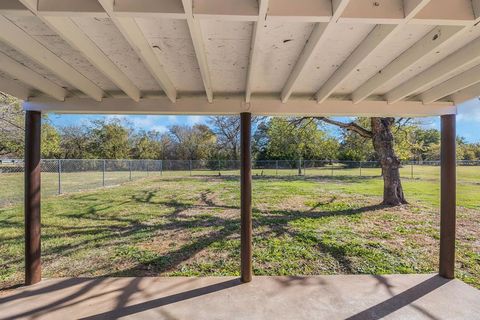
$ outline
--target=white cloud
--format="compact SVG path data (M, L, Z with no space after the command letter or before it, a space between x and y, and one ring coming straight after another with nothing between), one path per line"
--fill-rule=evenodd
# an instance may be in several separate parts
M458 110L457 121L470 122L480 122L480 100L476 99L464 103L458 106Z
M203 122L203 117L201 116L188 116L186 122L191 125L197 124Z
M161 125L156 125L149 128L152 130L157 131L161 133L169 131L167 130L169 129L165 126Z
M177 123L178 121L178 120L177 116L171 115L167 116L167 118L168 122L173 123Z

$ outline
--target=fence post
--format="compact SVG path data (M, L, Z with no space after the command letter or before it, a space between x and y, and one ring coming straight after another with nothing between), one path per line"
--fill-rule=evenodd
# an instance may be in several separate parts
M301 159L299 159L298 162L298 175L301 176L302 175L301 164Z
M163 160L160 160L160 174L162 177L163 173Z
M360 177L362 176L362 161L359 161L359 165Z
M132 160L129 160L129 179L131 182L132 178Z
M189 160L189 164L190 176L192 176L192 160Z
M332 160L330 160L331 166L331 176L335 175L334 174L334 167L333 169L334 164Z
M62 165L61 159L58 159L58 167L57 165L58 169L58 194L60 195L62 193L61 184L61 175L62 167L61 163Z
M278 177L278 160L276 160L276 174Z
M147 159L146 164L146 174L148 177L149 173L149 163Z
M413 179L414 175L413 169L414 170L413 166L413 162L411 160L411 179Z
M303 160L303 175L306 176L306 160Z
M103 160L103 164L102 177L102 186L105 187L105 176L106 164L106 160Z
M221 175L220 164L220 160L216 160L218 161L217 165L218 167L219 175Z

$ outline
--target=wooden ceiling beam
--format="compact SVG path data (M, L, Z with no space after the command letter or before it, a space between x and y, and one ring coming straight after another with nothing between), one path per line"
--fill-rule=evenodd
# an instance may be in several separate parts
M472 86L480 82L480 65L475 67L456 76L451 78L440 84L426 91L419 95L420 100L425 104L432 103L440 99ZM480 94L479 90L476 94Z
M448 40L460 33L460 31L465 29L465 27L453 26L437 26L412 46L401 54L381 70L355 90L352 94L351 98L354 103L358 103L364 100L376 90L384 84L400 75L406 69L433 51Z
M462 48L451 54L447 57L419 74L386 93L384 98L390 103L396 103L405 98L417 92L421 92L427 89L435 82L440 79L447 79L458 70L466 66L480 63L480 38L478 38Z
M49 70L58 77L97 101L100 101L104 95L103 90L60 58L39 42L9 20L3 16L0 16L0 40L1 40L22 53L26 56Z
M182 0L183 5L190 34L200 71L204 85L207 98L209 102L213 102L213 90L211 78L207 60L207 56L201 28L199 20L193 16L193 7L192 0Z
M65 89L49 80L37 73L28 68L6 55L0 52L0 70L6 73L12 77L23 83L40 91L60 101L64 101L68 93Z
M136 22L134 18L126 17L116 17L113 13L113 0L99 0L100 3L106 11L111 17L112 21L120 32L137 54L151 74L171 101L175 102L177 94L176 89L169 76L165 71L159 58Z
M418 117L439 115L456 113L456 107L451 103L436 103L429 105L424 105L418 101L402 101L397 108L393 108L384 101L365 101L357 105L352 104L351 101L328 99L325 103L320 105L308 97L292 97L287 104L281 102L276 95L271 95L252 98L250 103L245 103L244 95L216 96L212 103L208 102L203 94L182 97L178 98L176 103L172 103L167 97L145 98L136 103L130 99L106 98L101 102L96 102L86 98L67 98L67 102L61 102L43 97L34 97L24 104L25 110L35 110L45 112L68 113L119 114L178 114L215 115L237 115L242 112L249 112L256 115L283 116L367 116Z
M351 0L335 0L332 4L333 16L329 23L317 23L314 28L298 59L287 80L281 92L281 99L283 103L286 103L294 90L298 80L305 71L306 67L308 66L319 47L325 44L326 39L331 31L338 18L340 17Z
M98 46L77 26L71 18L60 16L46 16L40 18L64 40L79 51L82 55L104 75L133 100L138 101L141 95L140 91L137 87L119 68L116 64L112 62Z
M258 64L259 48L259 44L262 40L263 34L264 36L265 27L264 25L267 15L269 0L259 0L259 12L258 21L254 24L250 49L248 69L247 70L247 76L245 94L245 98L246 102L249 102L251 97L252 92L252 88L254 84L256 71Z

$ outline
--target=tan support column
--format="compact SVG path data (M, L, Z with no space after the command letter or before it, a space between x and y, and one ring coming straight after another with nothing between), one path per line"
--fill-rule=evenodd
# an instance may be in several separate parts
M456 115L443 115L441 118L441 202L440 211L441 215L440 228L440 259L439 272L440 276L450 279L454 279L455 259L456 209Z
M25 285L35 284L41 280L41 252L40 227L41 223L40 219L41 189L41 170L40 166L41 136L41 113L36 111L27 111L25 121L25 160L24 167L25 187L24 198L25 232Z
M252 187L251 164L251 113L241 113L241 137L240 141L241 147L241 225L241 282L250 282L252 279Z

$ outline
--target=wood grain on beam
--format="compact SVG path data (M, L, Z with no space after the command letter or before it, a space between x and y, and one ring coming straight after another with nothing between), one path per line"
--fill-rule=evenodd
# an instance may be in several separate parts
M472 25L476 22L471 0L434 0L428 4L412 19L411 23L420 24L450 25Z
M472 64L480 63L480 37L464 47L445 58L431 67L386 93L385 96L386 100L390 103L395 103L416 92L421 92L431 86L436 80L443 78L447 78L463 67Z
M395 25L377 25L352 53L323 85L318 91L315 96L318 102L321 103L325 101L345 79L351 75L356 69L358 65L362 62L382 43L390 38L399 27Z
M200 24L198 19L195 19L193 15L193 9L192 0L181 0L185 11L187 23L197 59L205 89L206 95L209 102L213 102L213 90L210 73L207 60L206 51Z
M37 11L43 15L49 15L70 17L79 16L88 16L95 17L104 18L108 17L102 7L97 0L60 0L62 1L54 0L38 0L38 4Z
M154 78L172 102L175 102L177 93L173 84L163 67L159 59L140 28L134 18L126 17L116 17L113 13L113 4L112 0L99 0L100 3L111 17L112 21L123 36L141 59L145 66L150 72Z
M378 88L389 81L395 78L410 66L427 55L435 50L439 46L459 33L465 27L451 26L438 26L428 33L421 39L408 49L406 50L352 93L352 100L354 103L358 103L362 101L374 92Z
M0 77L0 91L8 94L22 100L27 100L31 95L31 90L16 81Z
M334 12L331 21L327 23L317 23L312 32L286 82L281 93L281 98L282 102L286 103L293 92L297 82L309 64L315 53L324 43L328 34L332 30L334 25L347 6L350 0L338 0L334 2Z
M26 110L36 110L44 112L71 113L118 114L185 114L208 115L237 115L242 112L250 112L257 115L282 116L395 116L415 117L448 114L456 114L456 108L450 103L436 103L424 106L421 102L405 101L400 102L398 107L393 108L384 101L367 101L354 105L351 101L339 100L328 100L321 105L309 98L292 97L288 103L282 103L276 96L252 97L250 104L245 102L243 95L227 96L217 96L211 104L205 99L205 95L195 95L193 96L179 97L176 103L172 103L168 98L164 97L141 99L138 103L128 98L106 98L101 102L96 102L86 98L67 98L67 102L60 102L42 97L32 98L24 106Z
M480 82L480 65L479 65L452 78L424 92L419 96L423 103L428 104L461 90L476 84ZM480 91L478 93L480 96Z
M8 74L12 77L28 85L45 93L58 100L63 101L67 95L67 91L63 88L52 82L44 77L21 64L16 61L8 56L0 52L0 70ZM21 95L24 97L24 94Z
M454 101L457 105L466 101L474 99L480 97L480 83L471 86L457 92L450 96L452 101Z
M100 101L104 94L103 90L95 84L57 56L27 33L3 16L0 16L0 39L9 45L43 66L60 78L71 85L77 88L95 100Z
M259 10L258 21L254 24L251 43L249 58L249 63L247 73L246 87L245 94L245 98L246 102L249 102L251 97L252 89L255 78L256 68L258 64L259 48L259 44L262 40L262 36L264 35L265 27L264 25L268 9L268 0L259 0L260 5Z
M140 100L140 91L136 86L104 53L70 18L57 16L42 17L42 19L45 23L61 36L61 38L75 48L85 56L89 62L93 65L132 99L136 101Z

